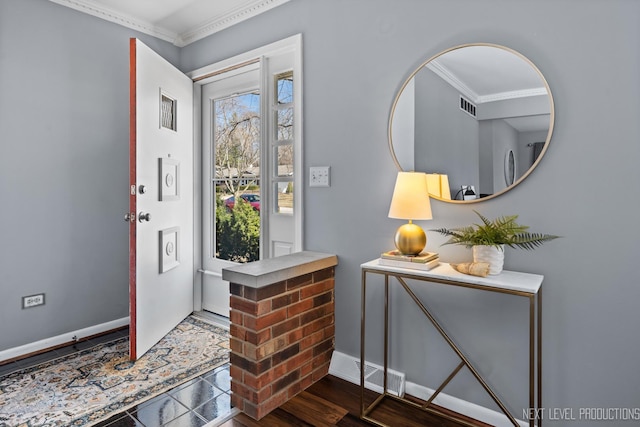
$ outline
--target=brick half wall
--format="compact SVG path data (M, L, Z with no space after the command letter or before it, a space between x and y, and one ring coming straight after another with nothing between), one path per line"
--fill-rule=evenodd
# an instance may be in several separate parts
M234 283L230 284L231 296L230 327L232 404L257 421L327 374L334 346L335 327L334 318L334 267L330 267L257 288Z

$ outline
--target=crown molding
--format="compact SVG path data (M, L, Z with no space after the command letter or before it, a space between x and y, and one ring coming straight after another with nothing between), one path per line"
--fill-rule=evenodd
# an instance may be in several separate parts
M478 97L478 103L484 103L498 101L521 98L525 98L537 96L548 96L548 93L545 87L539 87L541 88L536 88L504 92L481 96Z
M246 20L288 2L289 0L253 0L226 14L209 21L194 29L180 34L174 44L180 47L182 47Z
M61 5L100 18L172 43L178 47L182 47L262 13L285 3L291 0L252 0L224 15L211 20L192 30L179 34L146 21L109 9L90 0L48 0Z
M479 95L469 87L453 73L436 59L426 64L425 67L431 70L472 102L477 104L478 102Z

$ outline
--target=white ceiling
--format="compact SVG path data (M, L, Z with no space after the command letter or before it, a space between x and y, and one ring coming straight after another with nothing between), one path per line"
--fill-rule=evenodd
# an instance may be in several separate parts
M178 46L184 46L209 35L250 18L285 3L290 0L49 0L51 1L136 30L170 42Z

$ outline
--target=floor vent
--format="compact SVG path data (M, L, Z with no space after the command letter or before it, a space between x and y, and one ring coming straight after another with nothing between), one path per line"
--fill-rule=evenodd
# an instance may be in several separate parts
M360 385L360 373L361 365L360 360L339 352L334 351L329 370L330 374L355 384ZM384 382L384 370L382 366L376 365L369 362L365 362L364 370L365 380L365 388L372 390L378 393L382 393ZM388 369L387 378L387 388L389 393L400 397L404 397L405 387L405 374L394 370Z
M460 106L459 104L460 109L464 111L470 115L475 118L476 116L476 105L475 105L468 100L462 96L460 96Z

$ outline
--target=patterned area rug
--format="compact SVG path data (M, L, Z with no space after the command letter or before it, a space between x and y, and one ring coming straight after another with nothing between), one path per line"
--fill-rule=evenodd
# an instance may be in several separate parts
M229 343L227 331L193 317L188 317L134 364L128 360L128 338L123 338L85 350L30 368L15 372L0 378L0 427L71 426L89 426L151 398L229 361Z

